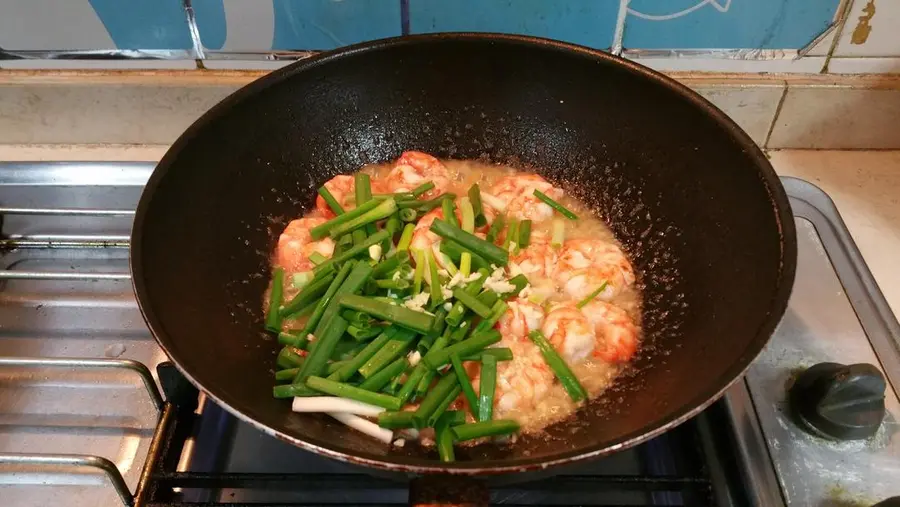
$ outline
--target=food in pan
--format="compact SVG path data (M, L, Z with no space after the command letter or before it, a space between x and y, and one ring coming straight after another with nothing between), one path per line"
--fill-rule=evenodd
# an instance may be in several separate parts
M277 358L275 397L292 398L295 412L322 412L387 443L401 445L409 437L436 444L442 460L453 460L453 444L494 436L537 431L572 414L579 405L603 392L633 359L640 342L640 297L631 263L607 226L583 205L538 175L470 161L441 161L425 153L406 152L392 164L365 167L353 176L338 175L321 186L314 211L289 223L280 236L274 253L272 282L266 298L266 326L284 346Z

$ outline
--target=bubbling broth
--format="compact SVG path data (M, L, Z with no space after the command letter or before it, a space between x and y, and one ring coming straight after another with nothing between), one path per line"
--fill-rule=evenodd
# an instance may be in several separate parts
M626 368L640 345L641 298L630 261L607 225L582 203L538 175L474 161L440 160L420 152L406 152L394 163L364 166L358 176L341 175L326 182L314 210L289 224L281 236L272 263L281 274L282 294L266 293L266 314L282 316L268 329L280 332L298 367L283 359L278 367L292 371L280 377L292 383L276 386L276 396L295 397L294 410L306 411L304 397L315 393L348 397L379 408L358 417L371 425L371 435L388 442L420 435L423 441L435 438L444 456L441 438L462 442L515 432L535 432L572 415L579 405L602 394ZM328 299L326 286L352 295ZM353 229L340 225L366 222L352 214L375 219ZM369 278L349 288L342 285L367 274ZM345 330L341 336L331 336L336 323ZM367 247L366 238L382 239ZM278 311L270 302L279 296Z

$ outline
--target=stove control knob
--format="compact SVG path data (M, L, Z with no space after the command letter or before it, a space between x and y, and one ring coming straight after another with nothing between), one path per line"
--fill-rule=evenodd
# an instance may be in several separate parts
M835 440L855 440L868 438L876 433L885 415L884 401L886 385L885 378L877 368L870 364L860 364L846 365L828 362L816 364L801 373L789 391L789 404L794 417L800 426L813 434Z

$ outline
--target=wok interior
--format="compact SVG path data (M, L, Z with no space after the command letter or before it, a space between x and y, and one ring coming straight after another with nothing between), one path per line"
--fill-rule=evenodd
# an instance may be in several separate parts
M594 207L626 246L645 287L645 346L633 374L619 381L616 388L578 412L575 420L553 426L544 436L523 438L513 446L483 445L457 451L458 466L518 465L592 452L601 453L663 426L707 401L739 374L759 351L784 309L793 261L783 243L785 210L775 209L776 181L760 152L729 123L718 123L705 103L614 61L552 44L537 45L513 39L444 36L394 43L314 63L300 63L266 78L234 96L205 116L170 149L149 187L136 222L134 262L137 289L145 313L168 353L200 386L237 411L297 441L382 463L442 467L435 454L413 445L390 449L326 417L291 414L288 401L272 399L274 357L280 346L262 331L261 297L269 279L269 256L283 226L312 207L317 186L336 174L352 172L366 163L389 161L408 148L456 159L480 159L535 170Z

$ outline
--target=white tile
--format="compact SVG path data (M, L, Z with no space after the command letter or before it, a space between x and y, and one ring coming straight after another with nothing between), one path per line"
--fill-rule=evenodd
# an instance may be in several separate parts
M72 144L76 143L97 144L170 144L203 113L238 88L238 84L175 86L148 84L131 85L107 84L102 81L90 81L83 84L16 84L0 85L0 141L10 144Z
M711 102L733 119L758 145L763 145L776 114L777 108L785 88L784 83L768 85L694 85L686 83L695 91Z
M789 85L783 105L777 118L768 144L768 148L833 149L900 149L900 89L866 89L831 86Z
M854 0L853 4L834 55L843 57L848 56L900 56L900 39L897 32L900 27L900 0Z
M834 74L858 74L881 73L900 73L900 56L896 57L854 57L832 58L829 64L828 72Z
M797 59L786 58L761 60L721 58L683 57L652 58L646 57L629 59L658 71L686 71L711 72L775 73L820 73L824 65L826 57L812 56L808 56Z
M71 50L108 49L116 47L107 30L88 0L2 0L0 4L0 47L9 50Z
M6 60L0 61L0 68L15 69L132 69L197 69L196 60L127 59L117 60L58 59L20 59L18 60Z

